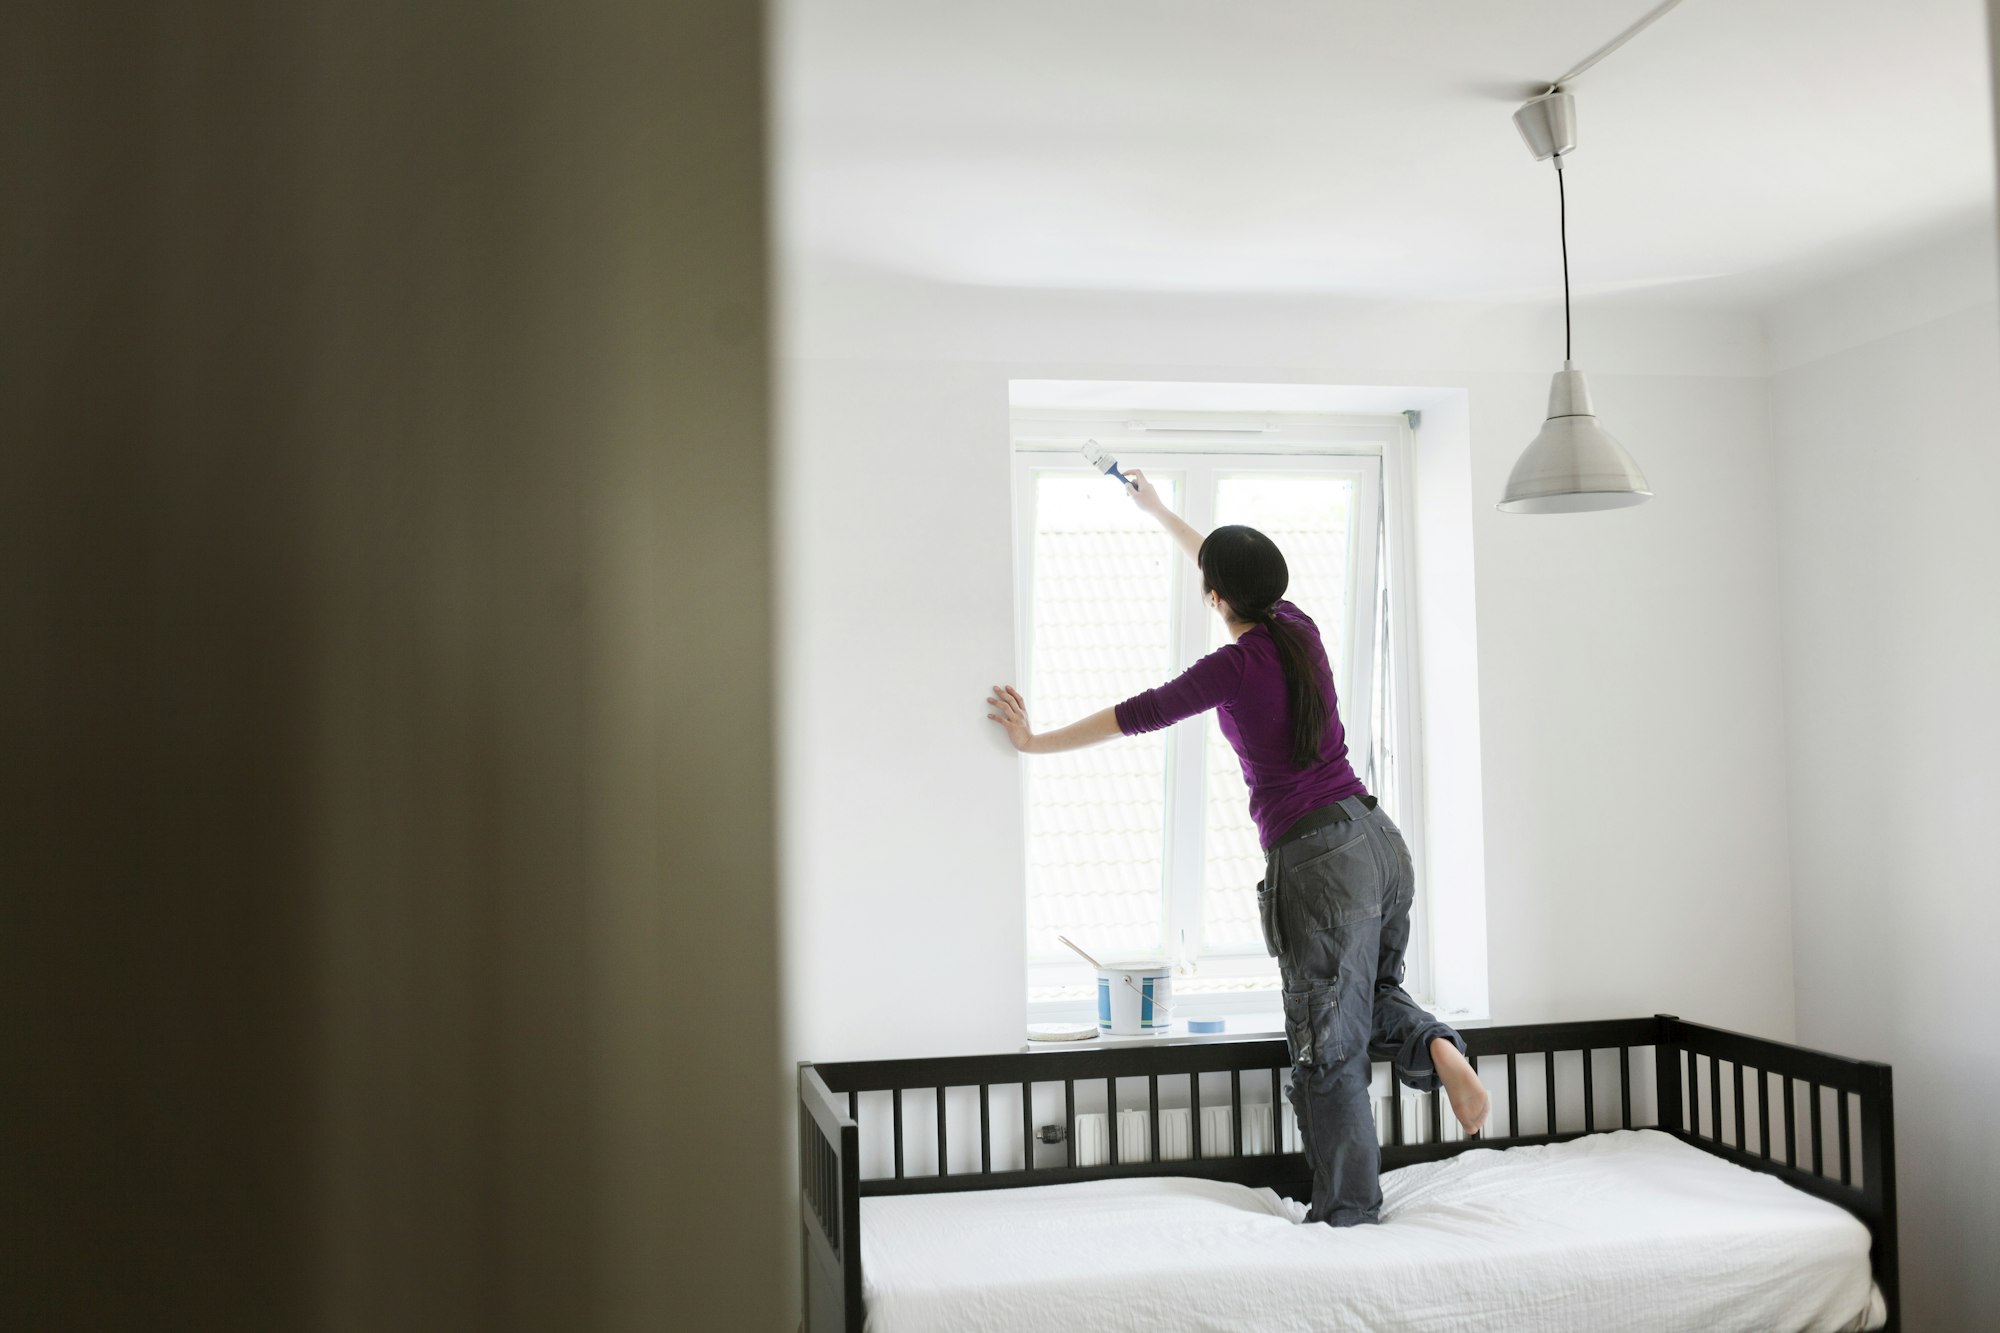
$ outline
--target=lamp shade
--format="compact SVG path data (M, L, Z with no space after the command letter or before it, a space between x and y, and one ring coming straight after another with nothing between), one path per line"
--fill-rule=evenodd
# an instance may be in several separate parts
M1567 361L1552 380L1547 421L1516 462L1497 508L1510 513L1561 513L1621 508L1639 504L1652 496L1646 478L1624 447L1597 424L1584 374Z

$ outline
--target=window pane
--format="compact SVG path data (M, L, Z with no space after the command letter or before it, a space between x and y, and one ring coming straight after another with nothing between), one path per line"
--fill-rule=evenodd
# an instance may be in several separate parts
M1037 732L1067 724L1168 679L1173 672L1174 549L1164 531L1100 474L1067 470L1035 474L1035 524L1031 594L1031 656L1027 703ZM1054 937L1064 933L1100 958L1157 954L1162 947L1166 731L1066 753L1035 757L1028 765L1028 952L1030 959L1073 959ZM1164 499L1178 509L1178 489L1170 478L1153 478Z
M1348 680L1342 659L1347 620L1349 524L1355 485L1352 480L1323 474L1262 474L1219 477L1216 498L1216 525L1245 524L1266 533L1284 553L1291 578L1286 597L1314 619L1332 663L1344 715ZM1207 952L1262 953L1255 889L1263 870L1263 855L1248 809L1248 794L1239 762L1211 712L1206 721L1203 944ZM1211 616L1211 648L1227 640L1219 617Z

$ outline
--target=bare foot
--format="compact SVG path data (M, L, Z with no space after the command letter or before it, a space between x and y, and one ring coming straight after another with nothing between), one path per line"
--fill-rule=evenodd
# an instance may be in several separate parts
M1490 1111L1490 1098L1476 1071L1452 1043L1444 1038L1434 1038L1430 1047L1434 1065L1448 1095L1453 1112L1468 1136L1477 1134L1486 1122Z

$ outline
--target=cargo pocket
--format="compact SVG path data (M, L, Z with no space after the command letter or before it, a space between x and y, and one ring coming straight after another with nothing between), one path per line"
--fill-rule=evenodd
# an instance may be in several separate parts
M1308 983L1301 990L1286 990L1282 997L1287 1042L1293 1066L1301 1071L1334 1068L1344 1056L1338 1042L1338 984L1336 980Z
M1282 870L1290 902L1288 908L1297 926L1310 931L1330 930L1357 920L1381 916L1386 882L1374 840L1365 827L1337 846L1312 853Z
M1277 919L1278 891L1272 879L1268 877L1257 884L1257 902L1261 933L1268 957L1279 957L1282 946L1282 936Z

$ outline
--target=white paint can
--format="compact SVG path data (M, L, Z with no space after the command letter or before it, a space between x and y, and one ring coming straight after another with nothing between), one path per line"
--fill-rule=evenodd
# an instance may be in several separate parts
M1123 966L1100 966L1097 975L1097 1000L1098 1026L1101 1033L1115 1035L1132 1035L1167 1031L1170 1025L1172 970L1166 962Z

